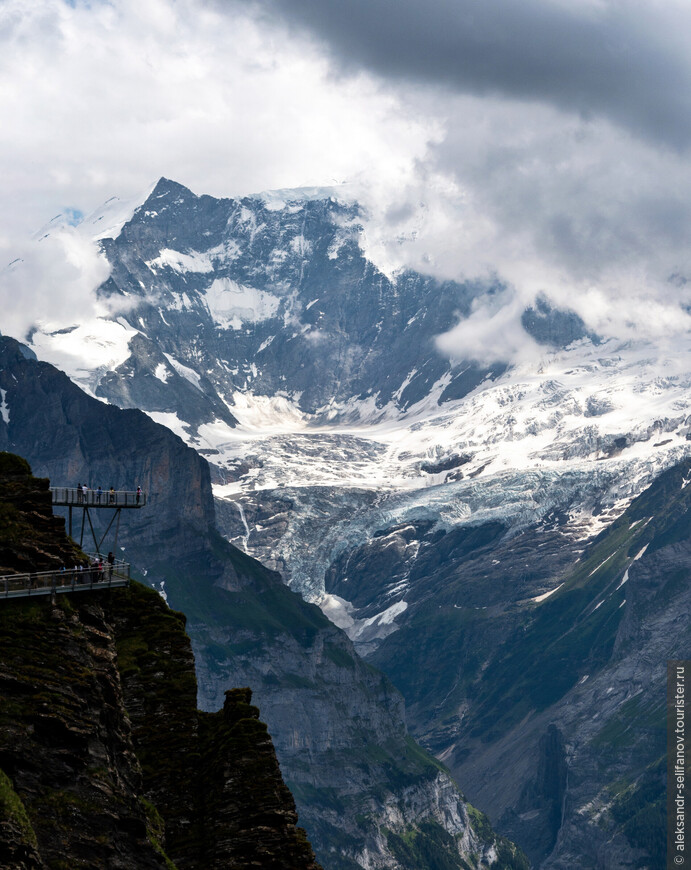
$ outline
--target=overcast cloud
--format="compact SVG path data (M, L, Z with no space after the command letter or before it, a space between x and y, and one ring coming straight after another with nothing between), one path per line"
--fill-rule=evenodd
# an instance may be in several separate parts
M257 6L309 29L322 38L345 69L360 65L389 78L425 82L480 96L497 95L529 101L542 101L587 117L604 116L648 138L686 148L691 140L691 69L688 34L691 30L691 6L684 0L526 0L343 0L336 2L312 0L257 0Z
M24 238L67 207L87 213L113 194L129 198L164 174L200 192L229 197L267 189L350 181L370 214L362 245L388 273L409 265L446 278L505 281L504 306L478 304L470 326L454 331L441 342L449 354L471 349L473 335L482 335L483 352L515 359L536 351L519 326L520 312L540 292L576 309L596 331L626 337L642 333L656 337L689 328L681 307L689 304L691 208L691 7L687 2L647 0L525 0L436 0L420 5L401 0L257 0L253 3L212 0L117 0L88 3L84 0L3 0L0 7L0 256L8 262L20 254L31 264L24 287L19 269L0 276L0 300L6 315L22 289L25 313L11 320L15 333L28 328L41 312L56 327L70 325L72 305L43 307L45 287L57 285L79 310L94 304L88 282L99 275L95 254L71 283L60 279L73 267L74 247L69 234L51 248L59 262L51 273L47 254L31 255Z

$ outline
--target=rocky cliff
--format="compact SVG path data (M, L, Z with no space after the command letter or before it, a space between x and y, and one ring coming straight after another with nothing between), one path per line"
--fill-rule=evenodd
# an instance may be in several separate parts
M319 870L303 830L296 828L295 804L281 777L271 740L247 689L229 691L222 712L207 715L197 711L194 663L182 615L169 610L157 593L135 584L129 589L2 601L0 605L0 866L13 870L33 868L113 868L186 868L265 867L274 870ZM26 461L0 453L0 506L10 505L15 523L0 526L0 540L6 560L16 550L16 563L24 567L28 550L43 552L44 563L75 551L51 513L48 481L31 478Z

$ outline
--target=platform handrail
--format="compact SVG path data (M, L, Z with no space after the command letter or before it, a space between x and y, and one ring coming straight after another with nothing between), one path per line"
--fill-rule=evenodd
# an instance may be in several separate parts
M130 564L120 560L111 563L104 559L101 563L95 563L85 566L64 567L58 570L0 575L0 599L76 591L87 591L91 589L99 589L128 586L130 581Z
M75 487L57 487L51 486L52 502L56 505L72 505L80 507L142 507L146 505L147 495L144 491L128 490L116 490L112 491L104 489L99 493L97 489L87 489L85 494L81 488Z

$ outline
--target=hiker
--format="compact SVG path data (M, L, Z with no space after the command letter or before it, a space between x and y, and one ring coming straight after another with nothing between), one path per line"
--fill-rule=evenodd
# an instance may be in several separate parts
M82 490L83 500L84 503L87 503L88 499L88 487L86 483L85 482L82 486Z
M136 492L136 503L137 505L140 503L141 493L142 495L142 490L140 485L137 485Z
M115 491L113 486L111 485L109 492L109 503L111 504L115 504Z
M99 504L101 503L101 498L103 491L101 486L99 485L96 491L96 503Z
M77 485L77 501L78 503L82 503L83 499L83 494L82 485L80 481Z

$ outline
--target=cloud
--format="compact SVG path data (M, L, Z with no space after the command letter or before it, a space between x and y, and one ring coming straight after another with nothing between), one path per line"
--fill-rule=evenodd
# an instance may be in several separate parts
M459 360L474 360L488 365L498 360L509 360L516 362L539 357L543 351L521 326L520 322L525 306L519 295L510 288L499 293L485 295L476 300L470 316L446 333L438 337L437 344L442 353Z
M69 323L72 302L80 312L88 301L82 292L88 277L98 280L97 253L80 240L85 267L79 280L68 271L76 236L64 234L43 244L39 253L29 254L24 240L57 212L70 217L93 210L114 194L126 199L163 175L215 196L239 196L270 188L331 184L349 177L370 175L395 186L425 154L429 141L438 135L439 125L423 113L413 119L401 108L399 98L365 75L336 82L322 53L303 41L291 43L246 15L227 16L194 0L118 0L90 3L85 0L8 0L0 6L0 116L8 120L0 132L0 267L19 256L25 258L24 268L0 274L0 293L6 330L25 330L29 320L50 315L51 322ZM20 293L24 294L26 311L9 313ZM64 296L64 310L52 305L56 292ZM53 294L44 307L41 292Z
M258 0L254 6L310 31L323 41L344 69L361 66L387 78L422 82L484 97L497 95L523 101L539 101L589 117L599 115L647 138L684 148L691 142L691 7L683 0L669 0L664 4L650 0L582 0L578 3L555 0L427 0L342 0L336 4L317 0Z
M47 331L69 327L87 318L106 314L107 310L92 291L109 276L110 268L108 262L89 239L84 237L73 227L66 226L56 229L40 240L28 240L16 249L17 259L0 272L0 286L3 303L0 328L4 334L24 339L31 328L37 326Z
M0 171L5 181L0 206L0 237L34 230L52 215L69 207L88 213L113 194L126 198L162 176L173 178L200 193L237 196L271 188L332 184L366 171L393 179L405 173L424 152L438 125L425 115L409 118L398 97L366 75L335 82L323 54L304 41L292 41L243 14L225 15L195 0L114 0L110 3L54 0L9 0L0 6L0 116L9 120L0 136Z
M504 283L526 307L542 292L556 305L576 310L591 330L607 336L660 338L662 323L670 334L688 329L687 307L691 305L691 246L691 167L684 156L652 145L607 122L582 119L540 104L525 105L506 100L459 97L445 100L446 134L439 143L431 143L426 160L408 178L406 184L373 199L362 193L371 213L365 243L369 255L390 274L407 266L448 279ZM507 344L498 332L497 345L528 347L520 336ZM458 330L455 352L460 353L465 330Z

